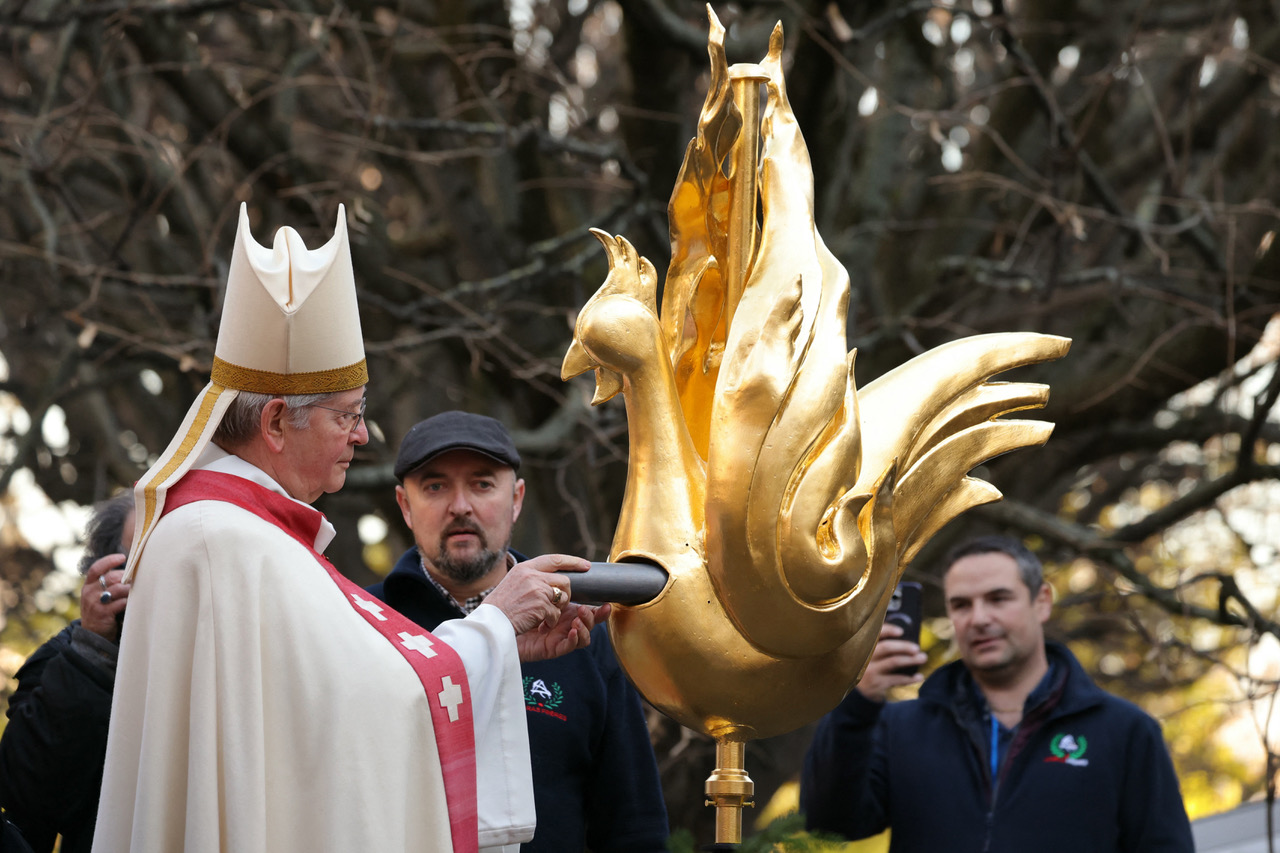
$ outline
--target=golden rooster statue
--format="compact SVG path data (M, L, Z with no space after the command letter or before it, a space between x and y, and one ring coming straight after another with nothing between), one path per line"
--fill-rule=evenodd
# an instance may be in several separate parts
M767 57L758 65L726 65L723 27L709 7L711 84L669 206L672 258L659 314L656 270L626 239L592 230L608 252L609 277L580 311L561 373L565 379L595 369L597 405L622 392L626 400L630 449L626 489L610 560L646 560L662 566L670 577L661 594L643 605L617 608L609 623L617 654L628 675L650 703L682 724L717 738L720 767L707 783L718 810L717 841L736 842L751 783L742 770L742 743L795 729L832 709L856 681L874 645L900 571L935 532L965 509L1001 498L994 486L967 476L967 471L1006 451L1047 441L1052 425L1038 421L997 419L1012 411L1045 405L1047 386L989 381L994 374L1065 355L1069 340L1040 334L996 334L968 338L928 351L861 389L854 388L853 353L845 352L849 275L825 246L813 222L813 169L782 80L782 26L775 27ZM759 116L759 85L767 86L767 106Z

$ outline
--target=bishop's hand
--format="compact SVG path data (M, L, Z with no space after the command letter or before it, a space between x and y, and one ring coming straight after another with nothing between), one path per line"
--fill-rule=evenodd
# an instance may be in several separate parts
M559 572L584 572L590 570L590 562L577 557L553 554L540 556L513 566L500 583L485 599L485 603L498 607L509 619L517 636L517 644L522 661L542 660L558 656L588 645L591 627L608 616L609 606L587 607L570 603L571 588L569 579Z
M550 659L589 645L591 628L607 619L612 605L590 606L568 603L564 608L557 623L553 627L541 622L534 628L517 636L517 645L520 661L525 662Z

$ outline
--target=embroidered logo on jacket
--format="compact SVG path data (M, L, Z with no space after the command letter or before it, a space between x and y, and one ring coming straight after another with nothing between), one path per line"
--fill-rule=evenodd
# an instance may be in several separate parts
M1070 734L1060 733L1055 735L1050 745L1051 756L1045 758L1046 763L1064 763L1072 766L1085 767L1089 762L1083 756L1087 748L1087 739L1083 736L1075 736Z
M553 709L560 707L564 700L563 690L557 682L548 683L542 679L529 676L523 678L525 703L528 711L545 714L561 720L567 720L567 716Z

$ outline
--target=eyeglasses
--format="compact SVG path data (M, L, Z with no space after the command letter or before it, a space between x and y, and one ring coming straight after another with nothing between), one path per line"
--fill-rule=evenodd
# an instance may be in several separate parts
M354 419L347 428L349 432L353 432L358 429L363 419L367 404L367 400L362 399L359 404L359 409L355 412L328 407L316 404L310 404L306 407L313 408L318 408L337 413L341 416L338 420L340 425L346 426L349 419Z

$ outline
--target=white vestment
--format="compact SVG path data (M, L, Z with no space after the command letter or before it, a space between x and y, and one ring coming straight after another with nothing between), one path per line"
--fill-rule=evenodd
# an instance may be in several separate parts
M94 849L96 853L283 853L442 853L453 850L441 771L426 691L406 659L359 614L309 550L269 521L228 502L205 500L178 507L160 519L143 553L124 620ZM484 604L469 617L444 623L433 633L459 653L470 685L475 737L480 848L514 845L533 837L534 811L522 681L513 629L501 611ZM209 444L196 466L242 477L283 495L283 489L258 468ZM334 535L325 520L313 548L321 552Z

